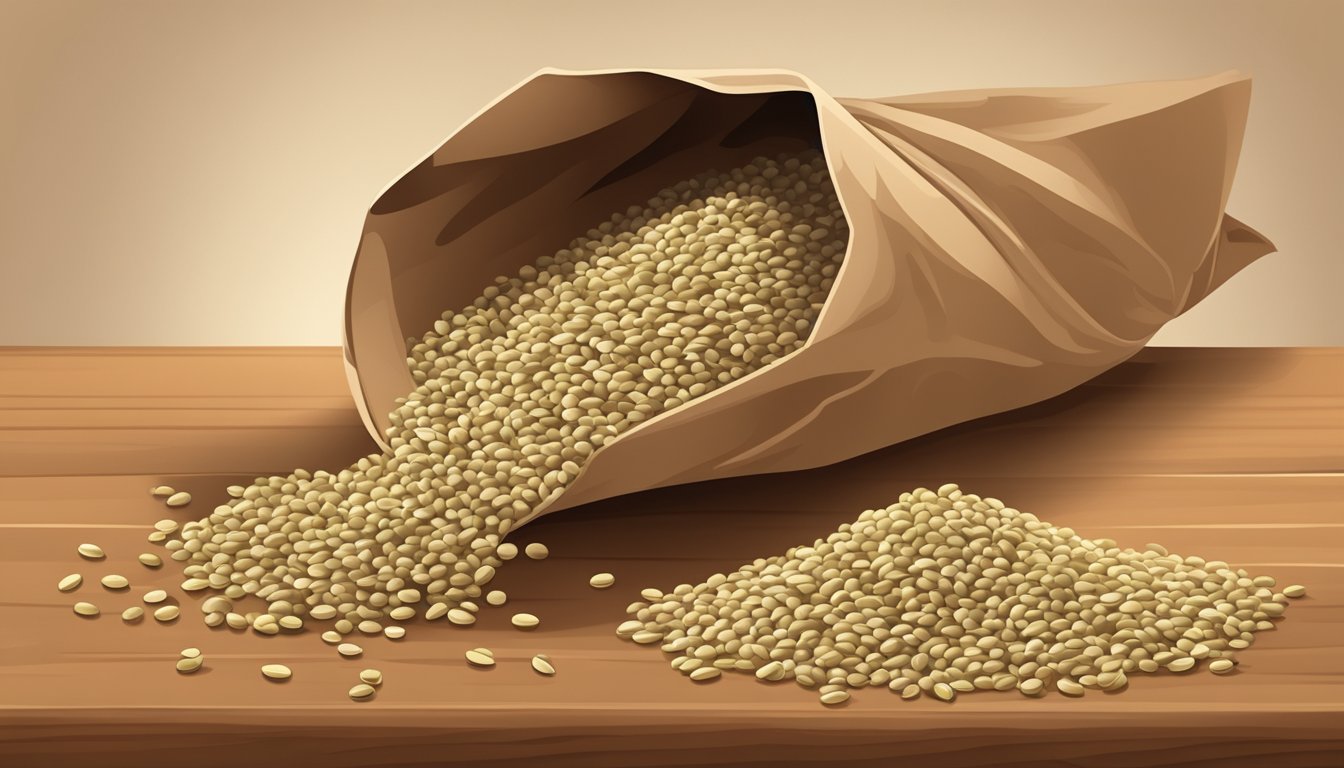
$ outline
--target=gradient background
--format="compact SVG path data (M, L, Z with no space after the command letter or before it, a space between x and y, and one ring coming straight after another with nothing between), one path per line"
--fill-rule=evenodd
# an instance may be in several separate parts
M0 345L339 345L345 283L365 211L382 190L488 101L541 67L780 67L801 70L837 96L872 96L967 88L1087 84L1203 75L1235 68L1255 76L1252 111L1229 211L1271 238L1279 247L1157 335L1158 345L1344 345L1344 267L1339 244L1344 124L1344 1L1109 2L1040 0L1005 2L742 2L738 3L528 2L71 2L0 0Z

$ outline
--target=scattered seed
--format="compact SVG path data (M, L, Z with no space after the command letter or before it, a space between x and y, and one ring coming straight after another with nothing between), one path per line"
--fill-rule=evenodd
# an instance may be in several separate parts
M92 544L86 543L78 546L77 550L79 555L90 560L100 560L105 558L105 553L99 546Z
M378 686L382 684L383 678L381 671L377 669L370 668L362 670L359 674L359 679L365 683L374 686Z
M529 629L534 628L539 624L539 620L536 616L529 613L516 613L511 619L511 623L516 627L522 629Z
M181 588L186 591L199 591L210 588L211 584L207 579L197 578L189 578L182 582Z
M58 584L58 590L61 592L69 592L74 590L81 586L82 582L82 575L77 573L73 573L61 579Z
M109 574L101 578L101 584L106 588L110 590L122 590L128 588L129 584L129 580L123 576L115 574Z
M172 533L178 529L179 524L176 520L168 519L161 519L154 524L154 528L158 531L166 533Z
M689 676L691 680L699 682L714 680L721 676L721 672L718 668L712 667L700 667L690 672Z
M193 657L183 657L176 661L176 668L179 673L189 674L197 671L203 664L204 659L198 655Z
M495 660L492 652L484 648L476 648L466 652L465 657L470 664L481 667L491 667L495 665Z
M1209 667L1210 671L1220 675L1227 674L1234 671L1236 664L1233 660L1225 658L1221 658L1210 662Z
M492 590L486 594L485 600L489 605L496 606L504 605L507 601L508 597L504 591L500 590Z
M174 605L165 605L156 609L153 614L154 618L158 621L163 622L170 622L177 619L180 614L180 610L178 606Z
M91 617L98 616L100 612L97 606L91 603L82 601L74 604L73 609L75 613L82 616Z
M138 557L139 562L147 567L154 568L162 567L162 559L157 555L150 553L141 553Z
M549 550L544 544L537 542L526 544L524 551L526 556L534 560L542 560L547 558L549 554Z
M176 508L188 505L193 500L189 492L177 492L168 497L165 502L167 506Z
M166 591L159 589L148 591L143 597L143 601L147 604L154 604L163 602L169 597Z
M153 497L169 497L176 493L176 490L170 486L164 485L160 485L151 488L150 492Z
M363 654L363 649L358 644L341 642L337 647L338 653L343 656L348 657L357 657Z
M556 672L554 667L550 662L548 657L539 653L533 657L531 663L534 670L540 674L547 676L553 676Z
M153 531L147 535L147 541L151 543L159 543L164 542L167 538L167 534L160 531Z
M476 620L476 616L468 611L458 608L454 608L447 611L447 617L451 623L464 626L474 624Z
M590 586L597 589L604 589L612 586L615 581L614 574L603 572L592 575L589 581Z
M1306 592L1305 586L1301 585L1291 585L1284 588L1282 592L1286 597L1295 599L1305 596Z
M281 664L266 664L261 666L261 672L263 676L271 680L286 680L292 678L292 671L288 666Z
M354 686L349 690L348 694L351 699L357 701L364 701L369 699L375 695L375 688L365 683L361 683Z
M404 637L406 633L406 628L399 626L389 626L384 629L384 635L390 639L400 639Z
M122 620L126 622L134 622L140 620L144 614L144 610L139 606L133 606L124 610L121 614Z
M343 636L337 632L328 630L323 632L321 635L321 639L329 644L339 644L343 642Z
M197 648L191 646L180 651L180 657L185 658L195 658L201 656L201 651Z

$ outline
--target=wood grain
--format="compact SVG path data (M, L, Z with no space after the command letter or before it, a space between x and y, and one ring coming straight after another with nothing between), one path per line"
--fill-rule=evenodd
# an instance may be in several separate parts
M1066 396L817 470L698 484L613 499L540 519L516 533L516 542L546 541L553 554L546 562L514 561L495 582L512 598L469 629L413 624L403 642L370 637L363 660L343 660L311 634L266 638L202 626L194 597L182 597L183 618L174 625L124 625L116 615L146 592L181 581L174 562L155 572L134 562L154 519L201 516L223 497L222 486L298 466L334 469L372 449L346 392L339 352L331 349L0 349L0 765L209 766L256 760L290 766L429 766L456 762L572 766L934 763L943 766L1338 766L1344 754L1344 392L1344 350L1153 349ZM814 693L737 676L707 685L692 684L671 670L657 651L618 641L612 631L640 587L688 583L817 536L916 485L952 481L1093 536L1137 547L1149 541L1309 586L1309 594L1242 656L1237 674L1142 675L1121 693L1029 700L1015 694L980 693L949 704L903 701L884 689L859 692L842 710L821 709ZM374 701L356 706L343 694L367 665L383 669L387 683ZM192 507L172 512L148 497L147 488L162 481L194 493ZM467 668L461 653L480 644L494 648L501 664L489 672ZM172 668L180 648L202 647L208 668L191 677ZM270 661L291 664L296 677L285 685L265 682L257 667ZM110 555L104 564L81 562L73 550L82 541L98 542ZM549 653L560 673L541 679L525 663L534 652ZM96 584L108 571L130 576L132 589L114 595ZM533 633L511 629L507 616L521 609L543 618ZM105 610L97 620L79 619L68 608L75 599L93 600ZM76 570L87 582L71 596L55 591L56 580ZM586 578L599 570L617 574L616 588L592 591Z

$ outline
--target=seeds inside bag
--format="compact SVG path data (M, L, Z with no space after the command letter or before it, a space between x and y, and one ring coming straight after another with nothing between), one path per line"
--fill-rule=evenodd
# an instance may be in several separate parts
M575 479L590 456L622 431L741 378L799 348L809 334L845 252L848 230L820 153L760 160L728 173L708 173L662 191L646 205L615 214L569 247L495 281L469 307L445 313L420 340L411 340L408 362L417 386L392 414L391 453L368 456L339 473L297 471L285 477L262 478L168 543L190 579L237 597L254 593L270 602L258 621L291 615L318 615L377 630L382 618L474 616L459 605L479 596L504 560L497 549L513 524Z

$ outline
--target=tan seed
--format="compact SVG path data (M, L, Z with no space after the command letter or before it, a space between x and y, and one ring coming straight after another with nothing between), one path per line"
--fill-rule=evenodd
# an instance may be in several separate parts
M144 614L144 610L139 606L133 606L124 610L121 614L122 620L126 622L134 622L140 620Z
M109 574L101 578L101 584L106 588L110 590L120 590L128 588L129 584L129 580L123 576L115 574Z
M358 645L351 643L342 643L337 646L338 653L343 656L348 657L356 657L362 655L363 649Z
M526 556L534 560L541 560L546 559L549 555L549 550L544 544L537 542L526 544L524 551Z
M154 568L162 567L162 560L158 555L150 553L141 553L138 557L139 562L147 567Z
M204 659L198 655L193 657L183 657L176 661L176 668L179 673L189 674L197 671L203 664Z
M73 573L61 579L58 584L58 590L61 592L69 592L78 588L82 583L82 575L77 573Z
M465 610L458 608L454 608L447 611L447 617L451 623L464 626L474 624L476 620L475 615Z
M717 679L721 676L721 670L714 667L699 667L691 672L689 676L692 681L702 682Z
M91 617L98 616L100 612L96 605L88 602L81 601L74 604L73 609L75 613L82 616Z
M956 692L951 686L946 683L939 682L932 685L932 692L938 698L944 701L951 702L956 698Z
M180 610L178 606L174 605L165 605L156 609L153 614L154 618L158 621L163 622L170 622L177 619L180 614Z
M518 613L513 615L511 622L515 627L522 629L529 629L534 628L539 624L539 620L536 616L529 613Z
M838 690L825 693L820 696L820 702L825 705L830 706L840 705L846 702L850 699L850 693L846 690Z
M480 648L470 650L466 651L465 657L470 664L481 667L491 667L495 665L495 660L492 653L488 649Z
M165 502L167 506L176 508L186 506L191 502L192 498L190 494L186 492L177 492L167 498Z
M1209 663L1209 668L1212 673L1221 675L1231 673L1235 668L1236 664L1233 660L1225 658L1219 658Z
M1305 596L1306 592L1305 586L1301 585L1291 585L1284 588L1282 592L1286 597L1295 599Z
M597 589L604 589L612 586L615 581L614 575L606 572L602 572L593 575L589 581L590 586Z
M175 520L169 519L161 519L154 524L154 528L159 531L166 533L171 533L177 530L180 524Z
M401 626L388 626L383 631L385 636L390 639L400 639L404 637L406 633L406 629Z
M105 553L99 546L92 544L86 543L78 546L77 550L79 555L90 560L100 560L105 558Z
M532 658L531 664L533 669L538 673L547 676L553 676L556 672L554 667L545 655L538 654Z
M383 681L383 676L381 670L370 668L362 670L359 674L359 679L363 682L375 686L381 685Z
M348 694L351 699L357 701L364 701L373 697L375 693L375 688L365 683L361 683L354 686L349 690Z
M261 672L266 679L275 680L286 680L292 678L292 671L288 666L281 664L267 664L261 666Z
M492 590L486 594L485 600L489 605L496 606L504 605L507 601L508 597L504 591L500 590Z
M142 598L146 604L154 604L163 602L169 597L166 591L159 589L148 591Z

